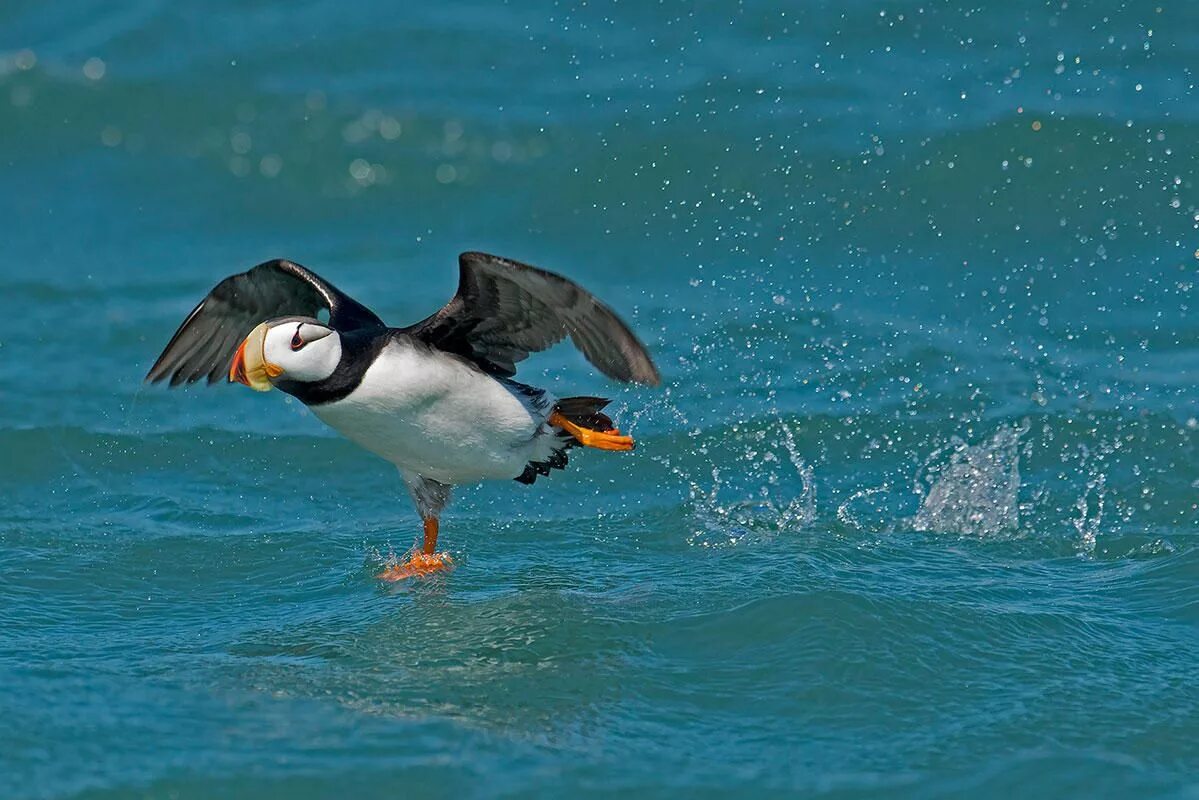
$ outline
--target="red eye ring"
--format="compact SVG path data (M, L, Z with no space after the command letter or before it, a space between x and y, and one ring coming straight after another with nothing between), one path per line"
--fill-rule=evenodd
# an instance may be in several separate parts
M292 351L297 351L303 348L306 343L301 339L299 331L300 331L300 327L298 326L291 340L290 347Z

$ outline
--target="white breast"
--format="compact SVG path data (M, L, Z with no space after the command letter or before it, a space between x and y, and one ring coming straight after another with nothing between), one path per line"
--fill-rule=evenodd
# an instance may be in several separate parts
M544 451L547 443L538 441L547 410L540 410L499 381L460 361L406 341L390 342L366 372L359 386L344 399L310 408L320 419L353 441L406 470L449 484L474 482L486 478L512 478L520 474L528 460Z

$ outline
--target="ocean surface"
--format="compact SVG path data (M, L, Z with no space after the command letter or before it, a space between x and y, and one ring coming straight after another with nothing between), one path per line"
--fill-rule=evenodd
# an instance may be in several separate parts
M1199 797L1199 91L1199 6L1180 2L829 2L587 3L3 0L0 20L0 798L667 797ZM490 250L569 274L619 310L652 348L665 380L658 390L613 385L566 345L524 363L520 378L562 394L603 394L640 446L632 455L576 451L568 470L529 487L506 481L459 489L441 530L458 568L442 577L384 586L373 576L414 544L420 525L393 468L328 431L298 402L229 385L170 391L141 379L184 315L220 278L279 255L312 267L398 325L427 316L454 292L458 251Z

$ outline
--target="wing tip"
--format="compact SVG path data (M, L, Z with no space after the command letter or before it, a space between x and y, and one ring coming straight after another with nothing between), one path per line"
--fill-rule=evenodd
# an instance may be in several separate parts
M627 375L620 378L626 382L639 384L651 387L658 387L662 384L661 374L645 346L627 326L624 322L616 318L624 329L626 339L619 348L624 358L623 368Z
M159 364L155 364L147 373L141 382L145 384L156 385L166 382L169 388L176 388L182 385L190 385L199 381L208 376L210 384L216 381L205 372L198 375L187 374L182 368L171 369L163 367Z
M653 388L660 387L662 382L661 376L656 367L650 362L648 371L635 370L632 374L628 382L642 385Z
M161 358L147 372L143 379L143 383L151 384L155 384L159 383L166 378L167 374L161 367Z
M633 353L624 353L624 359L620 361L604 363L589 359L603 374L611 379L622 383L642 385L653 388L661 385L662 381L660 372L648 354L643 349Z
M602 345L580 329L568 323L564 324L564 330L588 360L609 378L620 382L659 387L662 383L660 372L642 343L618 314L577 282L553 271L513 259L477 250L469 250L459 253L459 266L465 270L473 264L496 265L517 272L532 273L563 282L586 302L590 302L595 312L607 318L604 322L607 344L614 347L619 356L611 351L602 355L598 351L604 349ZM515 374L515 365L511 361L504 364L505 372L511 366L511 374ZM460 285L459 292L451 301L458 300L463 290Z

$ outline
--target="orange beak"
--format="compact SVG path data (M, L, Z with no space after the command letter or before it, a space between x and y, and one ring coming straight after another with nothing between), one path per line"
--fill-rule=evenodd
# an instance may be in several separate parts
M249 381L246 375L245 360L245 352L246 342L244 339L236 351L230 370L228 378L230 382L238 382L250 387Z
M269 391L272 387L270 380L283 374L283 369L265 360L263 349L268 328L267 324L263 323L254 328L237 349L229 371L229 381L241 383L257 391Z

